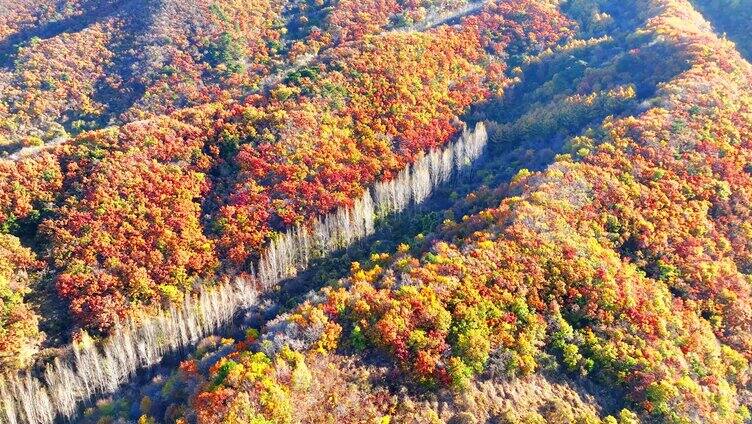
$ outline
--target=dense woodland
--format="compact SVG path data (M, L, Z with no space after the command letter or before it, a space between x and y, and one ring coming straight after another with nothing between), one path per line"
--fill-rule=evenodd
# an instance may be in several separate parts
M750 422L752 337L752 66L744 59L752 54L752 4L745 0L491 0L476 3L463 0L164 0L0 0L0 285L0 370L41 378L45 365L82 347L104 342L123 325L147 325L152 316L238 283L265 296L230 337L210 336L196 342L175 367L163 366L151 380L87 404L78 419L85 422L194 423L390 422L525 423ZM310 272L270 288L258 272L271 257L285 267L311 267ZM457 145L467 127L488 129L488 145L476 164ZM340 244L353 242L346 254L315 251L304 234L323 233ZM366 223L362 241L340 235L356 219ZM195 321L210 320L195 309Z

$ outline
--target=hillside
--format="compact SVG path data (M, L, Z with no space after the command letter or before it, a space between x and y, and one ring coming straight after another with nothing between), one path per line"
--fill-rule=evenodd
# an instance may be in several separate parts
M521 423L750 422L752 203L752 79L745 2L665 0L396 1L107 1L6 1L0 25L0 178L0 367L10 374L0 387L8 422L50 422L58 415L85 422L498 422Z
M389 2L319 2L274 0L254 1L252 5L238 1L171 1L123 0L99 1L46 0L42 2L10 2L8 13L0 22L0 84L3 94L0 100L0 148L35 145L78 134L83 131L150 118L210 102L242 99L265 88L268 82L283 71L310 60L310 56L359 40L369 34L431 22L445 11L458 9L465 0L435 2L428 9L417 4Z
M343 40L343 46L330 48L308 66L290 73L265 96L254 95L239 103L211 103L149 119L82 134L66 143L16 160L2 162L2 220L9 237L19 236L35 248L44 275L39 282L40 290L67 300L74 324L102 333L133 310L143 310L181 299L183 293L205 280L221 279L249 271L262 246L277 232L339 207L351 206L353 198L379 178L391 179L422 150L444 145L457 130L457 118L469 105L502 90L509 80L499 54L509 48L518 49L517 56L541 50L562 37L556 20L549 20L549 9L533 5L529 16L520 21L497 19L488 13L473 18L469 25L455 28L442 27L424 32L391 32L362 40ZM531 42L521 28L522 22L540 26L539 35ZM485 36L486 30L501 35L498 39ZM51 334L66 329L44 328ZM57 316L50 325L60 325Z
M664 83L638 107L640 113L609 119L568 140L557 160L540 173L521 171L505 189L501 204L455 221L446 219L433 241L400 246L395 253L374 254L365 264L353 263L350 276L327 288L236 346L207 371L196 371L195 362L184 362L177 378L207 380L192 400L198 422L244 421L263 416L274 421L314 421L321 413L339 413L337 420L358 421L389 415L397 422L428 421L441 418L463 422L543 419L547 421L594 420L613 400L583 406L578 396L561 399L564 388L547 389L552 383L527 380L543 389L534 394L510 395L516 407L503 406L482 384L515 394L514 382L526 375L561 373L613 387L622 395L616 421L729 422L749 420L747 382L749 303L747 236L742 230L747 212L750 68L731 47L711 34L704 19L679 2L636 2L634 19L643 23L634 33L646 39L643 49L650 50L658 37L693 64ZM405 379L429 387L454 387L458 392L443 406L384 399L391 377L381 377L365 357L377 355ZM354 357L360 372L376 374L365 378L356 371L331 374L321 369L340 369ZM520 406L539 396L549 397L536 412ZM324 400L330 396L352 402L330 410ZM525 116L496 130L503 134L526 123ZM326 394L308 392L307 387L326 387ZM578 80L580 90L593 83L584 78ZM477 374L491 383L472 382ZM347 394L345 386L359 394Z

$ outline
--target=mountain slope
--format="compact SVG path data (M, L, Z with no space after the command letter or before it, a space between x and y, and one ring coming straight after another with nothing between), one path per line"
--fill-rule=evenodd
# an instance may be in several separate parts
M106 334L117 321L182 300L183 293L251 271L263 247L280 232L340 207L352 206L353 200L377 180L390 180L427 149L445 145L459 129L457 118L473 103L500 91L509 83L503 58L515 59L545 49L570 33L565 19L552 8L531 2L523 15L503 3L494 5L456 28L443 26L425 31L392 31L377 35L357 34L321 52L308 66L292 71L267 93L254 95L242 102L231 101L211 103L116 127L85 132L68 142L13 160L2 161L3 202L0 207L4 231L23 239L44 263L33 297L39 304L57 305L64 301L76 326ZM43 328L53 338L65 337L72 330L64 314L47 313Z
M21 0L0 4L0 288L0 384L3 420L44 423L65 417L83 422L603 422L749 422L750 402L752 228L749 223L752 186L752 69L731 42L713 32L724 31L745 50L745 3L695 2L713 26L686 0L494 0L485 2L373 0L289 1L44 1L32 4Z
M749 304L747 236L744 230L749 203L750 67L729 44L715 37L702 17L682 1L635 1L623 7L641 11L646 27L635 32L645 43L642 50L663 42L679 49L676 60L689 60L691 66L663 85L637 115L605 120L600 126L568 141L567 153L541 173L520 172L501 204L455 223L448 220L435 241L372 257L366 266L354 262L351 276L270 324L258 335L252 333L212 367L194 401L198 422L268 419L277 422L305 419L327 413L333 405L305 413L310 385L328 388L327 396L344 396L338 384L355 388L363 407L337 419L360 421L367 410L372 419L393 413L395 421L430 420L430 403L414 409L394 406L381 400L392 376L381 376L366 357L379 357L424 386L452 386L468 394L475 374L491 372L509 376L531 375L552 360L560 370L624 391L623 406L637 412L642 419L664 422L743 422L750 418L747 407ZM356 356L356 370L372 377L329 383L343 377L321 374L321 362L343 370L343 354ZM455 420L516 419L466 402L466 411L454 416ZM196 362L185 362L178 378L196 380ZM567 416L568 407L538 410L550 420ZM638 419L630 412L621 412L622 423ZM576 413L593 417L581 404Z

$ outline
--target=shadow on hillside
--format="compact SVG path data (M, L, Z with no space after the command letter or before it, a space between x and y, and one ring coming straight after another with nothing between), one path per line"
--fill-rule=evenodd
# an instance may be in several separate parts
M734 2L729 1L725 2L701 0L691 0L690 2L703 16L711 25L716 34L720 37L726 37L735 43L739 52L747 61L752 62L752 24L750 20L752 17L752 2L747 1L745 6L745 0ZM724 5L724 3L735 3L735 6L730 5Z
M105 112L95 121L98 127L121 124L119 116L132 107L145 94L147 87L138 80L143 77L142 73L149 68L145 62L149 58L144 52L150 47L147 42L149 33L157 23L156 20L162 0L145 0L140 2L132 2L127 6L122 8L121 18L125 26L116 38L111 41L108 48L113 54L113 60L103 72L108 78L100 79L95 86L93 99L106 107ZM111 84L112 76L116 76L120 83L115 86Z
M27 44L34 38L47 39L55 37L63 33L78 32L95 23L112 15L122 8L138 0L83 0L79 6L86 12L80 16L74 16L59 20L49 22L23 30L8 37L0 42L0 67L8 67L12 65L19 48Z

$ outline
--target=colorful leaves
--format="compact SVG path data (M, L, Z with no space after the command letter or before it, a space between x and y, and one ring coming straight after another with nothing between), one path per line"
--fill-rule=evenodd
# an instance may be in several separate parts
M40 267L33 253L28 249L22 246L17 237L0 233L0 368L7 369L14 369L28 366L42 341L38 326L39 317L25 301L25 297L30 291L30 284L34 274Z
M200 174L136 157L120 156L98 164L98 171L80 182L81 192L71 197L60 210L56 219L44 222L42 230L52 241L52 258L62 270L57 283L60 294L71 302L71 310L80 321L99 330L105 330L124 317L127 310L140 305L146 307L159 305L161 301L176 300L176 289L183 292L192 288L198 278L212 276L217 263L212 244L203 234L199 219L199 205L193 202L200 195L204 177Z

